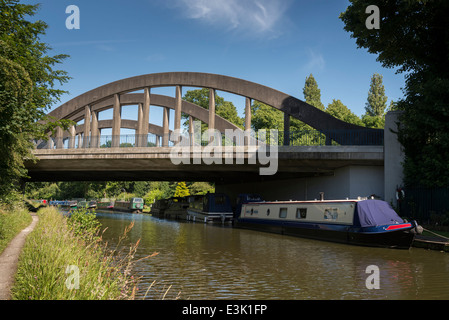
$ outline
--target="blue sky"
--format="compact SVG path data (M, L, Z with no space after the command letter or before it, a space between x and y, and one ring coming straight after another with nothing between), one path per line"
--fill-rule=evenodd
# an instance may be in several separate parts
M52 54L66 53L71 56L59 67L68 72L72 79L62 87L71 92L60 99L63 103L91 89L119 79L156 72L189 71L222 74L259 83L302 99L305 78L312 73L316 79L321 90L322 102L326 107L334 99L339 99L359 116L363 114L371 77L375 73L382 73L388 101L401 99L405 76L395 74L395 70L382 68L375 55L370 54L364 49L358 49L355 42L343 28L339 15L350 3L346 0L138 0L69 0L36 0L42 5L36 17L45 21L49 26L47 34L41 38L53 48ZM80 29L66 29L65 22L69 14L65 13L66 7L73 4L80 8ZM244 108L244 99L219 92L225 99L233 101L242 117ZM174 96L174 88L151 91ZM27 4L37 2L28 0Z

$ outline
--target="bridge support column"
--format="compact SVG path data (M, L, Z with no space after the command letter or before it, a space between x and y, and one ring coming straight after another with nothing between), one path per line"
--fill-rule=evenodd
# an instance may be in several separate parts
M283 142L284 146L288 146L290 143L290 135L289 137L290 131L290 115L286 113L284 113L284 137Z
M208 128L211 129L215 129L215 90L211 88L209 90L209 119Z
M403 111L390 111L385 116L384 141L384 185L385 201L391 203L395 206L399 205L396 199L396 189L403 186L403 168L402 164L405 156L403 151L403 147L399 141L396 133L400 125L399 118Z
M85 108L84 130L84 134L83 147L85 148L89 148L90 144L90 136L91 116L91 110L89 105L86 105Z
M114 97L113 115L112 136L112 142L111 146L114 147L119 147L120 145L120 137L121 117L121 110L120 99L119 94L115 94Z
M58 149L62 149L63 147L63 132L62 128L58 127L57 126L56 133L56 148Z
M169 137L169 108L165 107L164 106L163 113L163 137L162 139L163 147L168 147Z
M178 129L179 130L181 126L181 114L182 94L182 87L180 86L176 86L176 94L175 113L175 120L174 129L176 130Z
M245 134L244 143L245 145L249 145L250 140L251 120L251 99L247 97L246 96L245 107Z
M147 146L148 142L148 126L149 122L150 100L150 88L144 88L144 100L143 104L139 104L138 115L138 125L136 133L136 145L142 147Z
M76 136L76 130L74 125L72 125L71 127L70 125L69 132L70 137L69 140L69 146L68 144L69 149L73 149L75 148Z
M98 112L96 111L91 111L92 115L91 134L91 147L94 148L98 148L99 146L100 131L98 127Z

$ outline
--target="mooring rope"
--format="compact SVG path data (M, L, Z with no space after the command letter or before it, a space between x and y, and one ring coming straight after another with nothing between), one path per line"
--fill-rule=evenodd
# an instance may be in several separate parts
M449 238L438 234L429 230L425 228L422 229L437 236L445 239L449 240Z

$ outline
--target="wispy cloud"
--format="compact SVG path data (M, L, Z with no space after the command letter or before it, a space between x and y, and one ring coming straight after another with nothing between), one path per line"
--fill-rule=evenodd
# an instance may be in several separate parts
M306 54L307 58L307 62L305 63L304 68L307 72L312 71L320 71L324 70L325 66L325 61L322 54L312 49L308 48Z
M176 6L186 18L199 20L206 23L223 29L226 31L235 31L265 36L276 37L282 33L282 22L291 3L291 0L173 0L176 4Z

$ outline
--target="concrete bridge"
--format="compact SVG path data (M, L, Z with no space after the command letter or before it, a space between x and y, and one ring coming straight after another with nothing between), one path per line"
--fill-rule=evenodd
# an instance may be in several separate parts
M46 142L38 142L34 153L39 161L26 163L32 181L87 180L93 181L108 180L163 180L186 181L215 181L217 190L230 193L243 192L260 192L269 198L286 199L301 199L316 198L319 192L324 191L328 197L351 197L375 194L383 198L391 197L390 191L386 195L385 184L391 184L390 177L386 183L384 169L387 149L393 142L395 150L399 148L395 138L391 139L389 130L369 129L344 122L298 99L268 87L241 79L220 75L185 72L173 72L143 75L113 82L87 92L69 101L52 111L49 115L58 119L68 119L84 123L70 127L66 132L58 128L55 135ZM169 124L170 110L174 110L174 130L181 130L181 114L187 115L189 120L188 134L194 135L193 121L198 120L208 124L209 129L248 133L251 127L251 100L257 100L284 112L284 126L281 143L276 142L277 169L274 175L260 175L260 167L265 166L251 156L249 139L241 148L233 147L231 155L223 153L210 165L200 161L195 162L195 153L191 153L192 163L176 165L171 158L173 141ZM215 93L217 89L245 97L245 131L215 114ZM324 145L293 146L289 119L293 117L300 120L315 129ZM182 87L210 88L209 110L182 100ZM163 107L162 127L150 123L150 105ZM121 107L125 105L138 105L137 120L126 120L121 118ZM120 133L121 128L135 129L135 134L124 148ZM151 89L160 87L174 87L174 97L152 94ZM114 110L112 119L98 120L98 113L108 109ZM111 127L112 133L108 141L104 140L100 130ZM238 163L239 153L242 153L243 163ZM274 150L273 142L265 148Z

